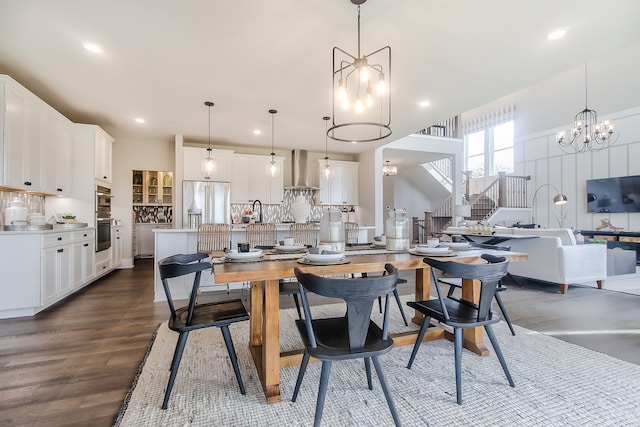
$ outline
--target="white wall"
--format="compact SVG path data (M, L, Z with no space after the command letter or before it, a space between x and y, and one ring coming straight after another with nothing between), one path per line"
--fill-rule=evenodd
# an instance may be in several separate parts
M112 201L112 218L122 219L123 231L123 265L132 265L131 237L133 221L132 198L132 170L149 170L174 171L174 160L173 141L149 140L130 138L124 138L115 140L113 147L113 168L112 193L115 197Z
M640 213L602 214L587 213L586 188L586 179L640 174L640 103L640 80L636 77L640 64L640 42L617 51L612 52L601 58L588 58L588 107L598 111L599 120L610 119L619 133L619 138L612 148L596 153L565 154L557 145L555 135L560 130L569 129L575 114L582 110L585 104L585 87L584 66L576 67L535 85L518 91L463 114L462 121L490 112L510 103L516 104L515 137L515 174L532 176L528 184L529 204L538 186L548 183L554 185L567 195L569 201L562 209L552 204L553 190L548 187L541 189L537 197L534 218L537 223L550 227L558 226L558 218L565 214L564 226L574 227L578 229L593 229L604 218L628 231L640 231Z

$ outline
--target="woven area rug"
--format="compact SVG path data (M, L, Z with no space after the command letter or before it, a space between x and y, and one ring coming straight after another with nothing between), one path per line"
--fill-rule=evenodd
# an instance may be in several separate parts
M640 426L640 367L584 348L518 327L516 336L511 336L504 322L500 322L495 329L516 386L510 388L495 355L480 357L466 350L463 355L463 405L456 405L453 344L446 339L424 343L411 370L406 369L412 346L395 348L381 359L403 426ZM244 397L240 393L218 328L191 333L167 410L160 409L169 373L169 367L177 336L162 323L116 421L115 426L265 426L269 425L310 426L313 422L321 363L309 364L297 402L290 402L298 371L297 366L281 370L282 403L267 405L247 346L249 324L232 325L232 332L247 393ZM367 390L365 371L361 360L333 364L322 422L326 426L388 426L394 423L374 372L374 390ZM283 350L302 347L292 322L297 316L294 309L281 310L281 341ZM312 308L318 313L343 313L342 305L332 304ZM393 330L405 329L399 317L397 307L394 302L391 308Z

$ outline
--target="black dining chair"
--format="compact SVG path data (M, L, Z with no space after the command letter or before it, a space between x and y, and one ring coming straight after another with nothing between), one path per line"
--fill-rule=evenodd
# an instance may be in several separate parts
M372 391L371 360L375 368L395 425L399 427L400 421L378 356L391 351L394 341L388 336L389 294L395 289L397 281L397 270L392 264L385 264L387 275L374 277L346 278L327 278L308 273L304 273L296 267L295 274L298 280L304 315L304 320L296 320L296 325L305 346L305 350L291 401L296 401L309 359L313 357L322 361L322 366L314 422L314 427L320 425L332 362L360 358L364 358L368 387ZM307 295L307 290L322 296L343 299L346 303L346 315L332 318L312 318ZM382 328L370 319L374 302L381 295L385 295L386 301Z
M461 371L463 335L464 329L483 326L491 343L511 387L515 386L491 325L500 321L502 317L497 313L492 311L492 304L499 280L506 275L508 266L506 258L483 254L482 258L488 262L484 264L465 264L452 261L448 262L430 258L424 258L424 262L430 266L433 281L437 294L437 299L406 303L411 307L425 316L406 368L411 369L431 318L454 329L454 344L457 404L462 404ZM444 296L435 273L436 269L452 276L480 280L480 295L478 304L453 297Z
M507 310L501 297L501 292L508 290L501 279L498 283L494 298L513 336L517 335L516 334ZM451 297L454 293L456 289L460 289L462 286L462 279L458 278L440 277L439 282L450 286L447 297ZM471 246L475 248L508 251L512 249L508 246L500 246L476 243L471 243ZM507 276L514 280L508 272Z
M166 410L189 333L194 330L211 327L220 327L240 390L241 394L246 394L238 364L237 358L228 325L237 322L249 320L249 316L240 299L233 299L217 302L198 304L197 299L202 271L211 269L211 263L202 261L209 257L207 253L198 253L194 254L181 254L168 257L159 261L158 266L163 286L171 313L168 323L169 329L179 333L179 336L170 368L171 372L161 408ZM188 305L176 309L169 286L169 279L180 277L195 273Z

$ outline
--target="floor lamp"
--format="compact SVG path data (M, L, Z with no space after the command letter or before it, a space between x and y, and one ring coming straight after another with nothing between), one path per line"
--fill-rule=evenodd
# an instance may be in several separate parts
M553 197L553 203L561 207L561 216L562 217L558 218L559 226L562 227L564 218L563 215L563 205L566 204L568 200L567 196L562 193L552 184L546 183L538 187L534 193L532 204L532 215L531 220L532 224L535 224L534 216L536 199L539 191L543 188L547 186L552 188L557 194Z

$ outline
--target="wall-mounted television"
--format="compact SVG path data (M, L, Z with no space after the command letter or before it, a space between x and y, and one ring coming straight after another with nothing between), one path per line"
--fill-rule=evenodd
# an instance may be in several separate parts
M586 187L588 212L601 213L609 213L640 212L640 175L629 176L587 180Z

